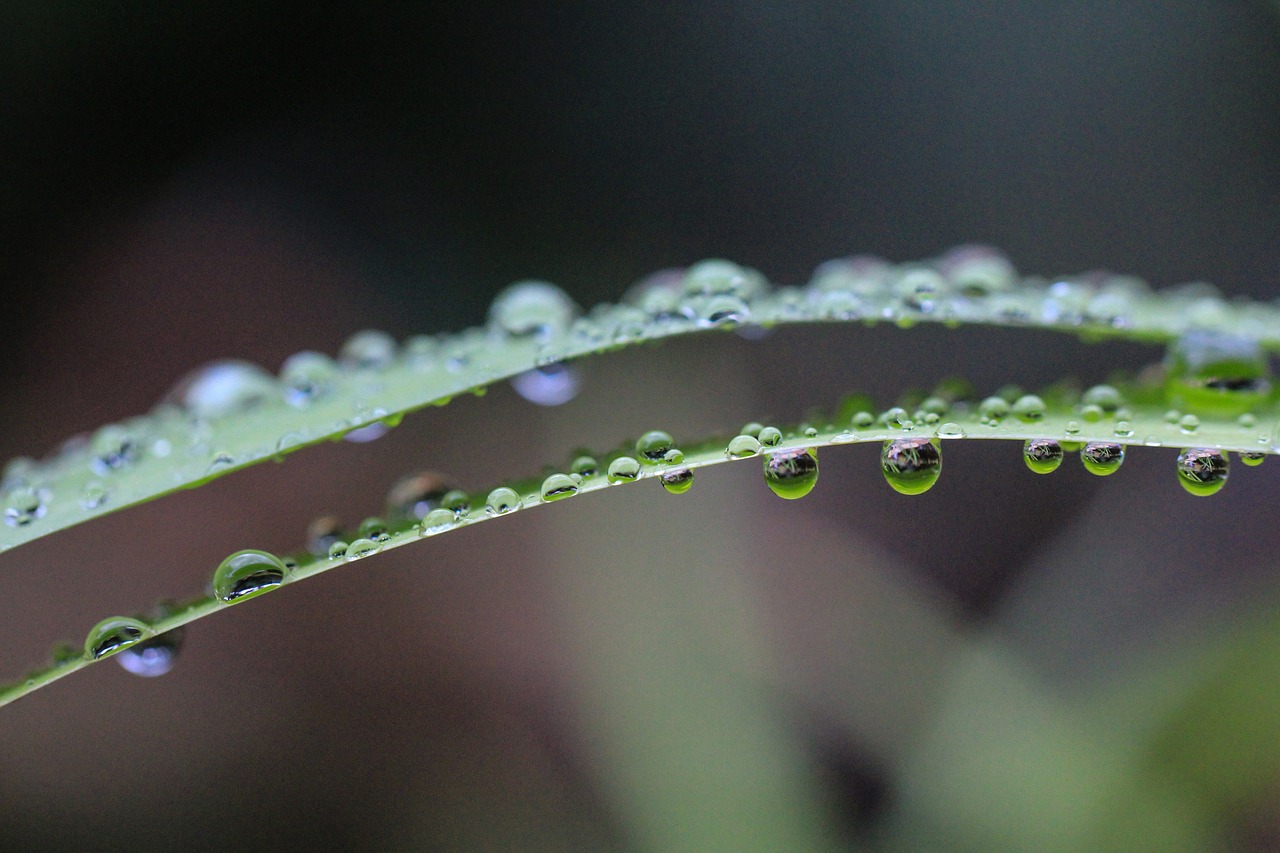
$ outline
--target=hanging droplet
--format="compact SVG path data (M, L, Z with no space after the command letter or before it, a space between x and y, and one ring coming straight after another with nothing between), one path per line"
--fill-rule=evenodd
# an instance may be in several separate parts
M761 445L758 439L750 435L740 434L728 442L725 453L728 458L744 458L756 455L761 451Z
M6 524L13 527L24 526L39 518L43 517L46 511L46 505L38 489L31 486L20 486L11 490L6 496L3 517Z
M652 464L660 462L668 452L674 448L675 442L669 433L659 430L655 430L646 433L640 437L636 444L636 452L642 460Z
M390 366L397 354L397 345L395 339L385 332L370 329L357 332L347 339L339 352L339 360L343 366L350 370L381 371Z
M358 560L369 556L379 551L382 547L381 542L372 538L357 538L348 545L345 554L346 559L350 561Z
M489 320L492 325L515 337L529 337L545 341L553 336L566 332L579 312L578 307L568 295L558 287L545 281L526 280L512 284L503 290L496 296L489 309Z
M576 495L578 491L578 485L571 476L560 473L549 475L543 482L540 489L540 499L549 502L557 501Z
M1124 459L1124 446L1118 443L1102 442L1089 442L1080 450L1080 457L1084 466L1090 473L1100 476L1107 476L1119 469Z
M1043 399L1035 395L1022 395L1014 402L1011 410L1013 415L1021 421L1028 423L1040 421L1045 417L1047 407Z
M639 477L641 465L637 460L627 455L614 459L610 464L607 471L607 479L612 484L633 481Z
M287 568L279 558L267 552L249 549L234 553L226 558L215 571L213 582L214 594L221 601L226 603L237 602L267 592L280 586L286 578Z
M1260 465L1265 461L1267 454L1254 452L1239 452L1238 457L1243 464L1253 467Z
M758 438L761 445L767 447L773 447L778 445L782 439L782 433L777 427L767 426L760 430Z
M1030 439L1025 442L1023 450L1025 463L1030 470L1039 474L1047 474L1057 470L1062 461L1064 453L1063 449L1057 441L1049 439Z
M339 371L336 363L326 355L311 351L301 351L287 358L281 367L279 375L285 401L292 406L301 408L326 395L332 390Z
M245 411L268 399L276 398L279 392L275 378L256 364L238 360L218 360L205 365L189 373L178 382L162 401L176 403L198 418L215 418Z
M660 476L661 484L666 491L673 494L682 494L688 491L692 486L694 477L693 471L687 468L680 468L663 472Z
M336 516L329 515L319 517L312 521L308 526L306 533L307 551L315 557L323 557L329 554L331 546L342 537L340 521Z
M94 661L116 653L139 643L154 634L153 628L140 620L127 617L110 617L99 622L88 632L84 646L86 655Z
M486 511L490 516L504 515L519 510L521 506L521 497L516 491L508 487L498 487L489 493L486 499Z
M765 460L763 468L765 481L770 490L779 497L790 500L799 499L810 493L816 484L819 471L816 451L811 448L787 450L772 454Z
M559 406L572 400L577 395L581 383L579 371L576 367L557 362L521 373L511 378L510 383L514 390L523 398L538 405L547 406Z
M1225 484L1229 471L1229 463L1225 454L1219 450L1204 448L1183 450L1178 457L1176 468L1180 484L1190 493L1199 496L1207 496L1217 493Z
M181 628L176 628L124 648L115 658L118 664L128 672L143 677L157 677L165 674L172 670L182 643L183 633Z
M893 489L903 494L914 495L925 492L935 484L939 477L942 463L939 442L925 438L904 438L884 442L881 457L881 467L886 480Z
M1271 392L1270 367L1266 354L1257 341L1212 332L1194 331L1186 334L1170 345L1165 361L1166 371L1166 390L1173 405L1205 414L1232 416L1255 409L1265 404Z
M421 521L429 511L441 505L444 496L450 492L451 487L440 473L425 471L404 478L397 482L388 493L386 501L389 515Z
M427 513L422 521L421 530L422 535L426 536L441 533L455 525L459 516L450 510L442 508L436 508Z

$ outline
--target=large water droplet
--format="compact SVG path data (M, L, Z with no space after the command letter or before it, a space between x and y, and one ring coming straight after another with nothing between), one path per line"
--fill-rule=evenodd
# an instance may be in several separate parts
M884 442L881 457L881 467L886 480L893 489L903 494L914 495L925 492L935 484L939 477L942 463L940 447L937 441L924 438L906 438Z
M652 464L662 461L667 453L673 449L675 444L673 437L667 431L655 430L646 433L637 440L636 450L641 459Z
M508 487L498 487L489 493L486 499L486 510L489 515L494 516L507 514L519 510L521 506L521 497L516 491Z
M552 284L542 281L521 281L508 286L496 296L489 309L489 319L491 324L513 336L520 337L532 337L538 340L546 340L553 336L566 332L578 313L578 307L564 291Z
M128 672L143 677L156 677L168 673L173 667L182 642L182 628L176 628L124 648L115 658L118 664Z
M1023 450L1024 459L1028 468L1035 473L1042 474L1052 473L1060 466L1064 454L1063 449L1057 441L1049 439L1030 439L1025 442Z
M265 551L247 549L232 554L223 560L215 572L213 580L214 595L222 602L229 603L247 599L279 587L285 580L288 570L280 559Z
M765 460L763 468L765 481L772 492L779 497L790 500L799 499L810 493L816 484L819 471L816 451L812 449L793 449L772 454Z
M575 367L556 362L517 375L511 378L510 383L520 396L534 404L546 406L557 406L571 401L577 394L581 384L579 371Z
M680 468L662 472L660 476L661 484L666 491L673 494L683 494L691 488L694 478L693 471L687 468Z
M421 532L423 536L439 534L454 526L458 520L458 515L449 509L437 508L428 512L422 521Z
M1185 334L1171 345L1166 356L1166 390L1173 405L1200 413L1233 416L1255 409L1265 403L1271 393L1270 366L1265 353L1256 341L1215 333L1196 331Z
M88 631L84 647L86 655L91 659L97 660L138 644L155 633L150 626L138 619L117 616L104 619Z
M339 354L339 360L347 369L380 371L390 366L397 354L397 345L395 339L385 332L374 330L362 330L351 336L344 344Z
M540 490L540 496L543 501L551 502L574 496L578 491L578 483L568 474L557 473L549 476L542 483Z
M1199 496L1207 496L1217 493L1225 484L1229 471L1229 463L1225 454L1217 449L1184 449L1178 457L1176 466L1179 482L1189 493Z
M1080 457L1084 466L1090 473L1100 476L1106 476L1114 473L1123 463L1125 451L1122 444L1107 442L1089 442L1080 450Z
M761 445L758 439L751 435L741 434L730 440L726 448L726 456L730 458L743 458L753 456L760 452Z
M640 464L635 458L627 456L615 458L610 464L607 471L607 479L612 484L632 481L638 478L640 473Z
M279 394L275 378L256 364L238 360L218 360L203 366L187 374L165 397L165 401L178 403L197 418L215 418L244 411Z

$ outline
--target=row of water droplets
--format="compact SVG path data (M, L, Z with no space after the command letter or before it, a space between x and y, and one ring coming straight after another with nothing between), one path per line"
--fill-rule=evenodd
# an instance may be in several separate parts
M0 479L4 522L10 530L0 529L0 550L77 521L333 437L370 441L395 424L402 413L508 377L525 397L548 406L563 403L575 395L581 378L569 360L588 353L706 328L764 328L779 323L812 321L981 323L1050 327L1090 334L1171 340L1199 335L1279 346L1280 311L1275 306L1227 302L1211 286L1198 283L1155 293L1139 279L1100 272L1052 280L1019 277L1007 258L987 247L966 246L926 262L897 265L865 255L820 264L805 287L772 287L758 271L716 259L654 274L633 286L619 304L602 304L584 313L561 289L542 281L518 282L500 293L491 305L486 325L454 334L416 336L399 343L383 332L367 330L350 337L335 359L317 352L300 352L286 360L276 376L248 362L221 361L200 369L182 381L152 413L73 439L46 461L11 460Z

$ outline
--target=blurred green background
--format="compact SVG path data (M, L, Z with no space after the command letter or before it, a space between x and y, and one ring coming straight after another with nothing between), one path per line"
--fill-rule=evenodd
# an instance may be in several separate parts
M750 463L707 472L684 498L640 485L394 551L192 626L176 670L154 681L98 666L0 711L0 850L328 849L718 851L1280 850L1280 585L1274 580L1276 464L1236 470L1220 496L1198 501L1175 485L1172 452L1134 450L1117 476L1100 481L1073 464L1047 479L1028 475L1012 446L949 446L943 480L925 496L903 498L881 482L874 448L831 448L816 492L794 505L773 499ZM1280 286L1280 20L1266 3L998 3L478 4L443 12L422 4L8 2L0 6L0 272L7 298L0 456L43 455L74 434L147 410L186 372L213 358L246 358L273 370L294 350L335 352L352 332L372 326L402 336L479 324L492 294L519 277L554 280L584 306L614 298L646 272L722 255L797 284L822 260L862 251L910 261L967 241L999 245L1022 270L1049 275L1106 267L1164 284L1207 278L1229 294L1272 299ZM376 443L322 447L4 554L0 617L6 671L15 675L104 616L199 590L223 555L240 548L295 549L310 518L334 511L351 523L380 510L385 489L404 472L429 468L475 490L659 426L690 439L766 417L790 422L854 389L890 399L961 371L981 392L1075 376L1084 384L1161 359L1154 349L1003 330L785 329L758 343L723 335L601 357L586 365L580 397L559 409L536 408L505 387L414 416Z

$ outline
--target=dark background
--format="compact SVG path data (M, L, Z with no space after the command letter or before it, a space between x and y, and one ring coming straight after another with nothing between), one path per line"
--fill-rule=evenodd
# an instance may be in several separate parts
M990 3L527 5L358 4L339 10L285 3L158 4L6 2L0 10L0 274L6 291L2 455L42 455L73 434L147 410L182 374L215 357L247 358L272 370L299 348L334 353L349 334L372 325L400 337L479 324L492 294L519 277L554 280L584 306L615 298L644 273L717 255L755 266L780 283L803 283L819 261L861 251L911 261L968 241L999 245L1022 270L1049 275L1107 267L1164 285L1206 278L1230 294L1272 299L1280 285L1280 20L1265 3ZM1173 484L1170 460L1153 453L1104 483L1073 469L1035 483L1005 449L959 446L938 489L914 501L888 493L868 457L827 453L822 494L783 509L735 484L699 486L679 507L646 492L441 538L194 626L180 669L151 683L99 666L0 713L0 848L193 849L307 844L334 849L694 849L745 848L732 808L760 817L724 783L760 770L815 814L763 817L750 836L764 848L870 844L910 850L919 833L1012 849L1027 839L995 824L1000 797L954 810L915 750L946 735L959 657L992 642L1052 688L1045 713L1098 714L1097 684L1180 665L1155 653L1172 637L1225 631L1276 598L1269 576L1271 469L1239 471L1223 496L1191 507ZM1139 346L1092 346L1040 333L927 329L786 330L757 345L724 336L609 357L589 367L583 397L559 411L535 410L506 389L418 415L376 444L320 448L5 554L0 601L10 671L40 659L52 637L77 637L99 617L196 590L222 555L242 547L295 548L308 518L335 509L353 520L377 510L384 487L409 468L439 468L473 489L657 425L694 437L766 415L790 421L852 389L890 396L961 371L982 391L1074 375L1088 383L1161 357ZM1255 787L1204 810L1232 843L1267 849L1279 774L1268 764ZM694 725L741 706L734 691L698 687L724 672L744 677L757 716L708 734ZM654 654L582 652L675 635L668 653L704 661L692 674ZM714 746L747 733L770 756L733 771ZM652 683L620 708L605 699L636 663ZM729 810L697 823L679 804L720 802ZM629 634L621 623L650 606L678 615L653 618ZM1111 731L1121 754L1140 737Z

